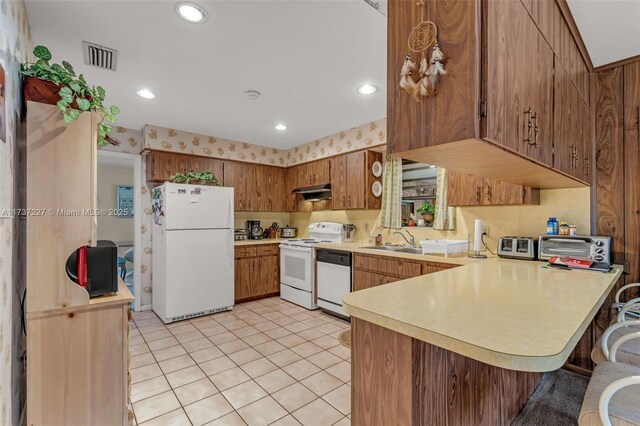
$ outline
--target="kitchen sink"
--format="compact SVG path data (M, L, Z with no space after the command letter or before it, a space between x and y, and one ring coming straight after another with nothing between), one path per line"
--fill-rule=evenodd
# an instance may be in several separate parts
M396 252L414 254L423 254L421 248L413 247L402 247L404 248L399 248L393 251L395 251Z
M378 250L385 251L389 251L402 253L417 254L422 254L422 249L417 247L395 246L369 246L360 248L364 249Z
M380 250L385 251L396 251L401 247L395 246L368 246L364 247L360 247L363 249Z

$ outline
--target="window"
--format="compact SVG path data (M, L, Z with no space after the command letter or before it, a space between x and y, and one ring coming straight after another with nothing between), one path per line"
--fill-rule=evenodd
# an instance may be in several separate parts
M423 223L423 216L416 212L425 202L435 206L436 200L436 188L437 184L436 171L436 166L428 165L414 162L407 160L403 160L402 187L402 222L403 226L414 226L417 225L429 227L433 225L432 221ZM414 225L409 222L413 221Z

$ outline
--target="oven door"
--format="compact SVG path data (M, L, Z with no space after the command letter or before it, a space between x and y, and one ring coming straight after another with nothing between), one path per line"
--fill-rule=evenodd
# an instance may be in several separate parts
M285 246L280 245L280 279L281 283L310 293L313 289L313 276L314 272L313 267L313 248Z

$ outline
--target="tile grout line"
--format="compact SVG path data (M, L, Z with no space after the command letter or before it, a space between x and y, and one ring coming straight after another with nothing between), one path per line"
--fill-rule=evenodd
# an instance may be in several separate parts
M180 346L185 352L185 354L175 356L162 361L167 361L187 354L194 363L198 368L199 371L203 373L208 380L212 382L211 377L204 372L197 361L192 357L190 352L184 347L184 344L195 341L203 339L207 339L214 347L220 351L223 355L212 359L217 359L223 357L223 356L229 359L235 366L217 373L215 374L219 374L234 368L239 368L246 374L248 373L243 369L241 365L236 363L233 359L229 358L229 355L249 348L253 349L261 355L260 359L265 359L275 365L277 369L270 372L265 373L259 376L254 377L248 376L249 380L229 388L231 389L244 383L251 381L255 383L261 389L268 394L255 401L253 401L240 408L240 409L266 398L268 396L276 402L287 414L274 421L275 422L279 420L288 415L292 415L295 419L292 412L290 412L285 408L276 400L273 398L272 394L262 387L256 380L261 377L274 371L280 370L285 373L289 377L295 381L295 382L276 391L274 393L281 391L281 390L298 383L317 397L312 401L297 408L293 411L301 410L300 409L314 402L319 399L321 399L335 409L338 413L342 415L342 418L335 423L342 421L342 419L346 418L351 414L345 414L340 411L338 407L336 407L332 404L324 399L323 397L337 389L345 385L349 386L348 383L343 381L343 379L337 377L332 374L326 370L330 368L343 362L350 362L340 356L331 353L335 356L340 359L337 363L331 365L325 368L322 368L311 361L307 359L316 354L305 357L294 351L293 351L297 356L301 357L301 360L306 360L320 370L300 380L305 380L305 379L321 372L325 372L339 381L341 384L335 388L332 389L322 395L317 395L314 391L310 389L306 386L299 380L293 377L289 374L282 368L286 366L281 367L275 364L270 360L266 357L285 351L287 349L291 351L291 347L283 345L276 339L266 334L262 331L253 327L256 325L261 324L265 322L269 322L274 323L277 327L271 329L282 328L286 329L289 333L288 335L282 336L278 339L281 339L291 335L295 335L302 339L307 343L312 343L321 349L321 351L316 353L329 352L329 350L333 348L341 345L340 343L330 348L325 348L304 337L298 335L298 333L314 328L319 326L310 326L304 329L297 332L292 331L283 326L273 322L273 320L264 317L264 315L257 313L248 307L244 308L254 313L250 316L258 316L264 319L265 321L259 323L251 324L248 323L241 318L235 315L233 311L229 311L229 316L234 316L238 320L243 321L246 325L246 326L230 329L228 328L217 320L212 315L205 317L200 318L209 318L221 326L227 331L216 334L212 336L228 332L232 334L237 338L234 341L240 340L249 347L244 349L228 353L221 350L210 338L211 336L204 335L200 329L197 324L204 321L190 322L193 320L188 320L188 324L183 325L190 325L195 328L195 330L182 333L176 334L165 324L161 320L159 325L163 325L167 331L171 334L171 337L175 338L178 344L165 348L157 349L157 351L169 348L170 347ZM149 352L155 361L163 376L169 385L170 388L180 405L180 407L187 417L190 422L193 423L185 409L185 407L177 396L174 390L181 387L186 386L197 381L190 382L176 388L173 387L167 378L165 372L160 366L160 361L157 360L156 356L148 345L149 342L146 339L137 324L134 318L133 321L137 328L139 333L143 339L149 350ZM238 330L250 326L259 331L251 335L243 336L246 338L258 334L264 334L271 340L256 345L252 345L248 343L241 337L234 333L234 330ZM264 343L268 343L269 341L273 341L279 343L285 347L279 351L273 353L265 356L262 352L256 350L255 347ZM193 331L197 331L203 336L184 343L178 340L177 336L180 334L185 334ZM242 418L238 412L232 404L228 400L220 389L212 383L214 387L222 396L233 409L232 411L236 413ZM342 324L350 326L350 324L339 319L331 318L325 318L329 321L325 321L326 324L330 324L331 322L335 321ZM321 331L320 332L324 335L313 339L314 341L323 337L329 336L337 340L339 338L330 335L338 330L328 333ZM177 410L172 410L168 412L161 414L158 416L145 420L147 422L153 419ZM197 402L210 397L211 395L192 402L189 405L193 404ZM184 368L173 371L171 373L177 372L194 366L184 367ZM140 400L135 402L139 402L152 397L160 394L157 394ZM317 318L321 316L327 314L321 314L319 315L311 315ZM150 378L139 382L138 383L153 379L154 378ZM287 317L292 318L288 315L283 314L282 313L283 317ZM217 418L218 419L227 415L231 413L231 412ZM296 362L301 361L299 360L286 365L290 365ZM224 342L219 345L222 345L230 342ZM241 310L239 313L243 314L244 310ZM243 364L244 365L254 361L250 361ZM272 309L273 313L278 311ZM304 323L304 321L296 320L297 321ZM200 350L208 349L209 348L204 348ZM346 328L345 326L340 328ZM152 319L150 318L144 318L147 319ZM215 421L216 419L210 420ZM210 361L208 360L203 362ZM176 328L181 326L177 326ZM305 343L301 343L301 345ZM161 392L161 394L165 392Z

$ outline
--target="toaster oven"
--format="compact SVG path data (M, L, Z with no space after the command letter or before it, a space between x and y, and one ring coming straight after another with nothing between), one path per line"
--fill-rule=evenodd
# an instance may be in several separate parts
M590 260L596 262L612 263L611 242L611 237L603 236L567 236L545 235L540 237L538 248L538 256L540 260L549 260L552 256L569 257Z

